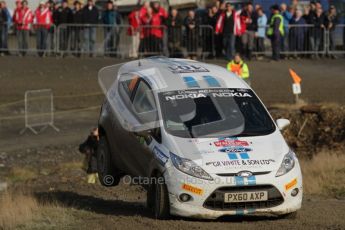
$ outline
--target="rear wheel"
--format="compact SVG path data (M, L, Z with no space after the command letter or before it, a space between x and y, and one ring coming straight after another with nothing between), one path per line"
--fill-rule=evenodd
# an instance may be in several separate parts
M99 180L100 182L103 186L110 187L118 185L121 178L120 174L119 173L115 168L112 163L111 153L107 139L105 136L101 136L99 140L97 151L97 168Z
M165 219L169 218L170 214L169 196L167 187L165 183L164 178L161 174L158 174L154 179L148 190L147 199L147 205L148 207L151 211L155 219Z

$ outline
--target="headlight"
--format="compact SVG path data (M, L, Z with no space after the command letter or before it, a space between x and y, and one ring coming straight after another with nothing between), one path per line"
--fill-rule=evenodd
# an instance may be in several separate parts
M189 175L199 178L207 180L213 180L213 178L205 171L191 160L190 159L182 158L172 153L170 153L170 155L173 165L179 170Z
M294 152L290 150L288 154L285 155L281 164L281 165L276 174L276 178L277 177L284 175L290 171L294 167L295 163L295 154Z

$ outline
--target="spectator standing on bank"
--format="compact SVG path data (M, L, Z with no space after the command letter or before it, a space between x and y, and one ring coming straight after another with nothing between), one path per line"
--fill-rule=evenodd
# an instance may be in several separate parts
M8 16L2 2L0 2L0 51L1 55L5 55L4 54L7 50L6 46L7 40L7 39L4 34L7 30Z
M118 25L122 24L121 23L121 18L119 12L117 11L117 7L111 0L107 2L106 7L102 15L102 23L107 26L104 29L104 37L105 41L104 48L105 55L114 56L116 55L119 42L119 30Z
M74 9L72 13L73 16L72 17L73 24L75 24L79 26L72 27L71 45L71 49L74 55L78 57L80 57L82 48L83 31L83 27L81 26L83 23L83 18L82 3L79 1L75 1L74 4Z
M132 27L128 28L127 34L132 37L132 46L130 46L129 55L130 58L136 58L138 57L138 53L140 41L140 27L141 23L140 18L140 12L139 8L135 8L128 16L128 19L129 25Z
M56 44L55 38L56 28L55 23L56 25L55 18L55 11L56 3L52 0L48 0L46 3L46 7L50 10L52 17L52 22L51 26L48 31L47 45L47 49L49 49L52 55L55 49L55 42Z
M262 8L258 8L257 12L258 16L257 22L258 26L258 30L256 34L257 42L257 51L262 53L265 52L265 44L264 44L266 36L266 29L267 21L267 17L264 13ZM262 57L258 57L258 59L262 59Z
M7 55L9 55L8 44L8 30L10 26L12 23L12 18L10 13L7 7L7 5L5 1L0 1L1 9L6 15L7 21L3 26L1 29L1 34L0 32L1 39L0 37L1 41L2 45L1 44L2 52L0 53Z
M140 21L141 28L140 35L140 40L139 51L140 53L144 53L145 55L150 52L151 52L151 39L150 28L152 17L152 8L150 7L146 8L145 6L145 12L143 9L144 7L142 7L140 11L140 16L141 14Z
M181 48L182 31L182 27L183 23L178 11L178 10L173 8L172 10L171 8L170 14L166 22L166 24L168 28L168 46L170 57L182 57Z
M64 53L68 48L70 36L71 29L72 28L68 25L71 24L73 20L73 16L72 11L68 6L68 4L67 0L63 0L61 5L62 6L58 8L57 16L56 14L57 20L56 26L60 26L58 31L60 32L59 37L59 50L62 51L62 56L64 56Z
M272 15L269 23L269 27L267 31L267 36L271 39L272 49L272 59L279 62L280 58L281 38L284 34L284 24L283 20L284 20L280 13L278 5L273 5L271 8Z
M284 35L282 35L281 40L281 51L283 52L288 51L287 46L288 48L289 29L289 25L292 18L292 14L290 13L286 4L284 3L283 2L280 6L281 14L283 18L284 28Z
M185 29L186 27L185 34L185 43L186 45L188 58L192 59L196 59L197 54L198 42L198 26L199 26L195 16L195 12L193 10L189 10L188 13L188 14L184 21Z
M235 48L236 30L238 29L236 25L239 21L239 17L236 17L236 13L233 7L230 3L227 3L225 12L222 13L219 17L216 26L216 34L222 34L223 40L223 47L225 52L225 56L228 61L232 60L235 52Z
M33 21L33 15L32 11L28 8L28 2L25 0L21 2L17 0L16 4L17 6L14 12L13 17L13 22L14 22L17 33L18 47L20 55L25 56L27 52L28 46L29 35L30 27Z
M328 35L329 47L330 51L334 51L335 49L335 33L336 25L337 25L339 21L337 16L337 12L335 6L331 5L325 19L326 20L325 25L326 23L326 28L328 31ZM336 56L332 54L332 55L329 56L332 58L336 58Z
M313 26L313 32L309 35L311 49L314 53L315 54L311 57L314 58L319 58L319 54L318 53L320 50L322 42L323 35L325 27L325 17L322 10L320 8L316 10L316 14L309 19L312 21L310 21Z
M163 26L168 16L168 15L164 8L162 7L161 6L159 1L155 1L151 3L152 13L152 17L150 25L151 26L150 33L151 41L152 45L152 49L151 51L157 54L158 53L163 53L163 48L164 50L163 43L164 31Z
M299 52L303 52L304 48L304 42L305 40L306 28L302 26L306 24L306 23L303 17L303 14L301 10L297 9L296 12L295 16L292 18L291 23L291 27L289 33L289 43L290 51L295 52L294 57L295 58L299 58L298 54L295 53Z
M212 6L208 14L208 25L212 26L213 30L216 31L216 25L219 17L221 13L218 7L218 6L214 5L216 6ZM214 35L214 43L215 53L216 57L221 57L222 55L223 45L223 41L222 34L220 33Z
M254 50L254 45L255 35L257 31L258 28L257 23L257 15L251 3L248 3L245 9L241 14L241 17L244 22L245 28L245 32L242 36L242 51L246 58L251 59L253 48Z
M89 54L90 57L93 56L95 41L96 43L96 27L91 25L93 25L98 24L99 18L99 14L98 10L94 4L93 0L88 0L86 6L84 6L83 11L83 21L85 25L84 30L84 48L85 52Z
M39 5L35 12L36 26L35 24L36 30L36 42L38 54L41 58L42 57L44 56L47 48L48 37L48 33L50 28L53 23L52 14L50 10L46 5L46 3L42 1Z

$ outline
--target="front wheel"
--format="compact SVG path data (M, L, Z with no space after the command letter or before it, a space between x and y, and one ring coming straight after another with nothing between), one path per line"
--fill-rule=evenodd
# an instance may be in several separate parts
M110 187L118 185L121 178L120 175L115 168L112 163L111 157L111 153L107 139L105 136L101 136L99 141L97 151L97 168L99 180L102 185L108 187Z
M164 177L160 174L154 178L154 179L148 190L147 199L147 205L148 207L151 211L155 219L168 219L170 215L170 211L169 198L168 190L164 180Z

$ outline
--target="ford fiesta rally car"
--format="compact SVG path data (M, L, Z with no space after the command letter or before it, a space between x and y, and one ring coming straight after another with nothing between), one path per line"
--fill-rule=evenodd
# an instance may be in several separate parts
M278 119L275 123L265 107L250 87L242 80L222 67L189 60L154 57L103 68L99 73L99 82L106 96L100 113L99 124L100 139L97 154L97 162L100 181L104 186L116 186L124 175L129 175L147 189L147 204L156 218L167 218L170 214L180 216L213 219L226 215L269 214L281 215L294 214L301 207L302 197L302 179L300 166L295 154L286 143L280 131L290 124L287 119Z

